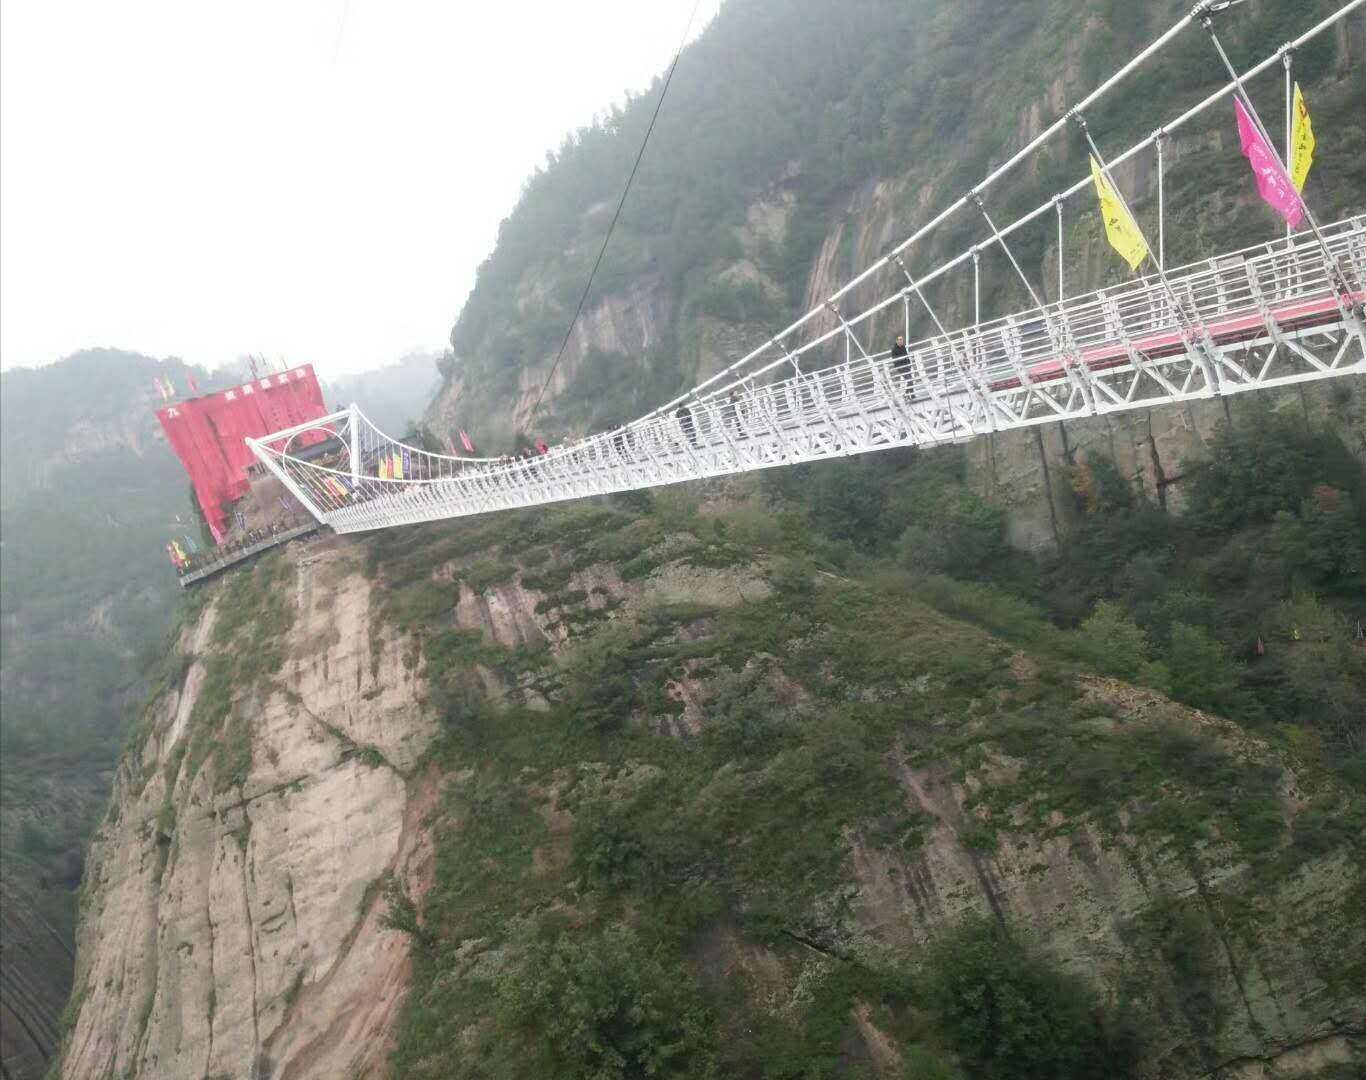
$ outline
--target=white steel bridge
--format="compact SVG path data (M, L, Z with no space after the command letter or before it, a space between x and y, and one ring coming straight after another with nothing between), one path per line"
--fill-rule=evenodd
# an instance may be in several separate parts
M985 189L1070 120L1085 123L1082 111L1191 22L1201 20L1219 48L1209 17L1219 4L1203 4L965 196L818 307L702 385L624 427L572 442L530 459L472 459L437 454L396 441L375 428L356 406L249 443L254 453L318 519L340 532L360 531L663 485L902 446L932 446L1040 424L1323 380L1366 375L1366 215L1320 226L1311 216L1308 229L1183 267L1164 267L1163 138L1209 106L1242 92L1243 80L1279 62L1289 76L1292 51L1363 4L1355 0L1241 76L1182 116L1103 166L1108 179L1111 167L1151 145L1157 148L1158 236L1152 251L1157 272L1089 294L1042 303L1010 250L1008 236L1049 211L1057 214L1059 233L1059 297L1064 296L1061 245L1064 201L1091 186L1089 177L999 230L982 202ZM972 325L947 330L925 296L924 286L959 266L972 271L977 293L979 261L991 249L1007 257L1036 304L1025 310L984 322L977 299ZM983 242L917 279L906 267L905 251L953 213L975 206L989 231ZM909 345L905 355L868 351L866 339L876 317L910 328L912 308L926 310L940 332ZM297 436L315 429L334 435L331 453L306 458L295 451ZM895 277L876 302L849 316L840 307L876 284L878 274Z

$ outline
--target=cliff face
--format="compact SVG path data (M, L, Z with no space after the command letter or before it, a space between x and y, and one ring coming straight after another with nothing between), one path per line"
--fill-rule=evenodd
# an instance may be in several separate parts
M371 590L351 550L320 545L290 549L271 573L278 632L273 639L222 630L223 608L241 579L216 590L180 637L176 678L147 706L143 745L130 753L117 776L110 814L93 839L87 868L75 998L76 1015L63 1065L63 1076L339 1076L385 1058L384 1034L406 979L406 942L379 924L379 882L388 873L418 881L424 865L420 821L430 782L411 771L433 733L403 641L373 620ZM269 652L282 666L268 673L233 651Z
M833 1017L843 1063L896 1079L942 1037L886 991L888 971L917 970L962 920L979 914L1013 928L1141 1027L1144 1077L1254 1079L1351 1076L1366 1028L1362 865L1342 830L1311 831L1322 807L1346 823L1361 809L1314 756L1117 680L1076 673L939 612L898 578L795 577L783 565L791 541L730 483L693 498L665 493L650 513L581 506L417 529L371 541L298 546L217 586L181 632L163 690L152 699L88 858L75 997L63 1077L374 1076L559 1075L536 1051L542 1030L500 1020L528 972L530 941L558 931L607 951L602 963L627 986L656 960L611 958L611 941L645 915L666 921L717 889L686 921L682 984L697 986L713 1020L724 1075L748 1075L772 1049L755 1033L786 1030L796 1053L819 1057L804 1019L841 979Z

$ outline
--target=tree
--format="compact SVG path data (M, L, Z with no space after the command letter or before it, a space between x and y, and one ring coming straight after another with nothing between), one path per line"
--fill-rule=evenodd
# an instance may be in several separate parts
M533 1037L542 1059L541 1075L577 1080L616 1080L631 1077L704 1077L714 1074L714 1018L704 1004L694 978L682 963L649 946L629 927L613 927L596 934L561 934L551 942L534 942L517 970L497 980L495 1010L500 1025Z
M1151 662L1147 635L1127 614L1121 604L1110 601L1099 601L1092 615L1078 628L1075 649L1078 654L1104 672L1126 679L1161 686L1166 682L1166 670Z
M629 717L636 701L636 674L632 650L634 635L628 627L611 626L580 647L564 670L563 676L567 705L574 710L581 724L589 731L607 733L620 729Z
M1310 497L1301 502L1297 514L1282 510L1275 516L1270 544L1284 561L1287 577L1308 587L1319 587L1331 591L1361 590L1363 561L1362 542L1362 523L1358 518L1354 502L1348 493L1325 484L1315 486Z
M1206 532L1229 532L1250 524L1271 522L1278 512L1294 512L1317 484L1329 484L1350 493L1361 485L1361 469L1341 440L1331 433L1306 431L1303 425L1286 416L1273 412L1268 404L1256 398L1247 407L1254 412L1233 429L1224 428L1210 444L1208 460L1193 469L1190 484L1190 519Z
M1225 647L1213 638L1202 628L1175 622L1171 629L1170 647L1165 661L1171 676L1171 694L1194 707L1227 712L1239 701L1239 680L1237 669L1229 659Z
M1288 708L1300 723L1318 729L1329 746L1336 751L1351 754L1366 750L1366 656L1353 647L1352 628L1346 618L1310 595L1280 604L1271 619L1268 659L1275 665L1289 692Z
M1139 1049L1136 1024L1125 1019L1125 1010L1116 1009L1111 1017L1082 980L1064 973L1023 945L1009 930L987 916L973 916L935 946L929 964L928 981L929 1005L961 1055L975 1066L968 1073L986 1080L1118 1080L1131 1074Z

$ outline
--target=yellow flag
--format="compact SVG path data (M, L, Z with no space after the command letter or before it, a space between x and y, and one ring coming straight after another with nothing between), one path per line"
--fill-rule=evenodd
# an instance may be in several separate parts
M398 479L404 478L404 472L402 460L400 453L396 452L392 455L391 474L392 477Z
M1291 140L1292 151L1290 172L1292 181L1296 190L1302 192L1313 161L1314 150L1316 145L1309 114L1300 89L1297 82L1294 87L1293 106L1293 120Z
M1090 160L1091 168L1099 199L1108 240L1134 272L1151 252L1139 228L1102 171L1094 156Z

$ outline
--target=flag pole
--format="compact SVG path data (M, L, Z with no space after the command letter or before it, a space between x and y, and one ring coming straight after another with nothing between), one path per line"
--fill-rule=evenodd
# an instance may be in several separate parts
M1065 298L1063 263L1064 231L1063 226L1062 203L1061 197L1055 195L1054 202L1057 215L1057 246L1058 268L1058 302L1061 304Z
M1160 266L1165 266L1165 225L1164 202L1164 172L1163 149L1164 129L1158 128L1154 135L1154 143L1156 152L1157 174L1158 234L1158 244L1157 261Z
M1218 370L1218 363L1204 327L1189 318L1168 277L1162 262L1155 257L1146 236L1114 177L1107 162L1092 137L1086 119L1081 113L1074 110L1073 116L1080 127L1090 150L1114 194L1127 215L1133 227L1142 239L1157 268L1158 276L1175 315L1200 353L1200 361L1212 394L1221 395L1221 386Z
M1293 101L1292 78L1292 53L1287 43L1283 48L1282 61L1284 72L1285 110L1285 147L1284 158L1288 174L1293 150L1293 132L1292 123ZM1286 237L1288 242L1292 235L1292 228L1287 221L1286 226Z

